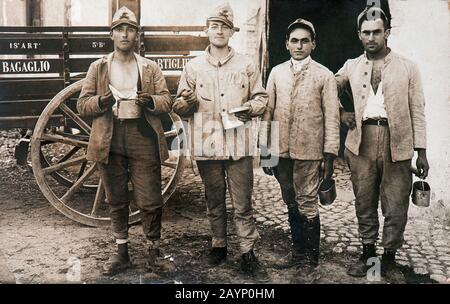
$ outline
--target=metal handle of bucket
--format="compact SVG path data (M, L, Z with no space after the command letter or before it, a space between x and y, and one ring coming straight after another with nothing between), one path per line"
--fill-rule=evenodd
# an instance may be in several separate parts
M417 177L419 174L419 173L418 169L413 166L411 166L411 170L413 174L414 173Z
M423 179L419 177L418 177L419 173L419 170L413 166L411 166L411 170L413 174L414 173L419 179L419 180L421 183L422 189L425 189L424 180L425 179Z
M428 207L430 204L430 193L431 187L421 178L420 177L418 181L413 184L413 190L411 194L413 203L417 206L422 207ZM419 173L417 169L413 167L411 167L411 171L418 176L418 172ZM417 189L415 186L418 182L419 184L417 185L420 185L421 189Z

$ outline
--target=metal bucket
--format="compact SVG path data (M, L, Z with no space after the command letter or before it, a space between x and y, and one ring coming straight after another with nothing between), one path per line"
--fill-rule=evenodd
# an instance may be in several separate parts
M140 117L141 115L141 107L137 104L135 99L121 99L123 100L118 100L117 105L117 117L120 119L135 119Z
M423 207L428 207L430 204L430 197L431 189L428 183L424 181L417 181L413 183L412 201L416 206Z
M335 200L337 195L336 192L336 187L335 180L333 179L329 179L327 180L323 180L319 188L319 199L321 204L324 205L331 205L334 201Z

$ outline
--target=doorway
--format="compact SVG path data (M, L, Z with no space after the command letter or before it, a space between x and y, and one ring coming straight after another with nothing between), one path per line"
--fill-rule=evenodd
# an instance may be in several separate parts
M363 50L357 35L357 17L367 4L378 2L387 15L390 15L389 10L388 0L376 1L368 0L269 0L269 39L268 44L269 50L269 71L276 65L282 63L290 58L289 54L285 46L285 37L286 29L290 23L299 18L307 19L314 24L317 35L316 41L318 45L312 54L312 58L325 66L335 73L341 68L347 59L354 58L362 54Z

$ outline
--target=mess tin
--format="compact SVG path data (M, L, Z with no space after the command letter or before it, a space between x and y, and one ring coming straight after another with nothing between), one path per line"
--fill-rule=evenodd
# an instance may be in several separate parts
M416 206L423 207L428 207L430 204L430 197L431 189L428 183L422 180L414 182L413 187L412 197L412 201Z
M335 180L333 179L326 179L328 180L323 180L319 188L319 199L321 204L324 205L330 205L333 203L337 196L336 191L336 187Z
M428 207L430 204L430 200L431 188L429 184L423 180L421 180L413 183L413 190L411 195L413 204L420 207ZM411 171L417 176L419 176L419 172L417 168L411 166Z
M141 116L141 107L137 104L135 99L119 99L117 102L117 118L120 119L133 119L140 118Z

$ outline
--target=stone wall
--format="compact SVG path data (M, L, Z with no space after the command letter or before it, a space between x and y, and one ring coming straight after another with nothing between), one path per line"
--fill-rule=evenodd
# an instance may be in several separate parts
M426 101L427 130L428 146L427 152L431 168L428 180L432 189L432 207L425 209L412 208L412 214L445 217L450 220L450 196L449 192L450 180L450 67L450 2L439 0L430 0L426 1L416 0L391 0L390 3L393 20L392 34L389 43L392 48L399 53L404 55L418 64L422 76Z

